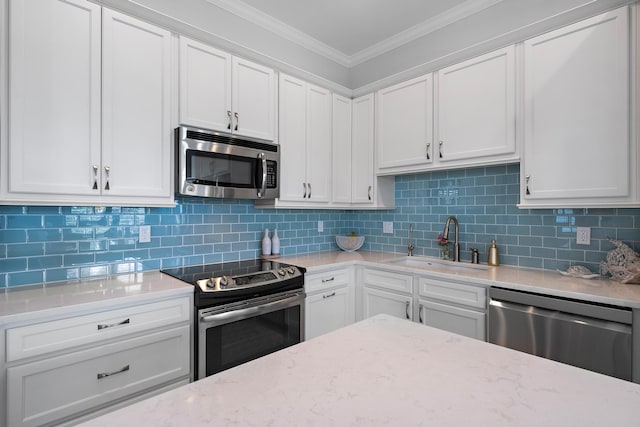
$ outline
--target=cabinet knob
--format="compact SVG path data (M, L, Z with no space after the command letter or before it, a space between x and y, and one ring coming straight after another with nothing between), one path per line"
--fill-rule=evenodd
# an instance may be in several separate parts
M526 175L525 178L525 185L526 183L525 193L526 195L530 195L531 194L529 188L530 175Z
M327 295L323 295L323 299L325 299L333 297L337 294L336 293L335 291L333 292L332 293Z
M431 159L430 151L431 147L431 143L429 142L427 142L426 145L426 159L429 160Z
M410 316L409 311L410 302L408 301L406 301L405 306L406 304L406 309L405 313L406 315L406 319L410 320Z
M372 185L368 186L368 200L371 201L372 199L372 186L370 186Z
M311 183L307 183L308 187L308 196L307 196L310 200L312 192L311 187Z
M230 110L227 110L228 122L228 124L227 129L231 130L232 120L232 114Z
M443 146L444 142L443 141L439 141L439 158L443 158Z
M419 323L423 323L422 313L423 307L423 306L421 303L419 306Z
M236 120L236 122L234 130L236 131L238 130L239 122L239 115L237 111L236 113L235 111L234 116Z
M306 182L304 182L302 183L304 191L303 198L306 198L307 196L307 186Z

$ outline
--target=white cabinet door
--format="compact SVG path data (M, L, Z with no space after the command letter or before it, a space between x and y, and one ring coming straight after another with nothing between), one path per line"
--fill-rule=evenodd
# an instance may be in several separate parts
M363 316L365 319L379 314L386 314L405 319L411 320L413 311L412 296L404 295L385 291L365 286L363 288Z
M330 289L323 292L307 296L305 302L305 339L307 340L332 331L348 325L354 322L354 315L355 309L349 286L342 286L342 287Z
M280 200L287 201L302 201L306 199L306 113L306 82L281 73L279 83L279 138L281 150L280 183Z
M361 204L373 204L376 189L374 186L375 169L374 171L374 94L370 94L352 100L352 148L351 153L352 157L351 180L351 202Z
M230 132L232 119L231 76L232 63L230 54L213 48L205 44L180 36L180 123L200 128Z
M35 195L91 195L100 193L100 175L95 181L93 167L100 168L100 124L101 34L100 7L86 0L52 1L10 1L9 6L10 18L9 31L9 135L10 149L3 147L3 168L8 174L8 185L3 191Z
M306 112L307 128L307 154L306 161L308 193L307 197L310 202L329 202L331 198L332 157L331 152L332 124L332 95L330 91L307 83L307 108Z
M275 137L275 104L276 88L275 73L273 69L233 56L232 63L232 96L233 118L233 133L240 134L261 139L274 141Z
M637 160L635 142L630 141L629 111L630 101L629 70L629 24L628 9L624 7L534 38L524 42L524 155L521 167L522 207L566 207L620 205L635 198Z
M342 203L351 203L352 197L352 100L335 94L333 96L333 123L332 152L333 160L332 164L333 170L333 185L332 198L333 202Z
M103 79L102 170L103 176L102 189L103 195L161 197L172 198L171 177L171 163L172 133L170 119L171 85L171 35L168 31L104 8L103 13Z
M429 326L466 336L484 341L486 336L486 313L425 300L420 300L418 310L419 322Z
M473 159L481 160L493 156L516 155L515 124L515 46L509 47L448 67L438 71L436 89L437 107L435 111L437 118L436 125L437 143L436 158L438 162L442 163Z
M381 90L377 94L377 112L376 116L377 126L376 144L377 156L377 173L384 173L386 169L397 170L410 170L431 163L433 159L433 87L432 75L428 74Z

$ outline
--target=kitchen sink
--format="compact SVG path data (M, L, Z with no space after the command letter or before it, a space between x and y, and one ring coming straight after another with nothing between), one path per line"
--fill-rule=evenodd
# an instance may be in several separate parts
M454 271L468 271L472 270L485 271L490 269L490 266L478 264L474 264L467 262L455 262L436 258L413 256L406 256L398 258L390 259L383 262L414 268L428 269L439 268Z

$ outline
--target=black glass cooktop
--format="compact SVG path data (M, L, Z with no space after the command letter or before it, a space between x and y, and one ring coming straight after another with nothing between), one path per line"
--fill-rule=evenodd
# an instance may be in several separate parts
M226 276L231 277L246 276L236 279L244 283L258 283L262 281L272 280L274 272L278 270L292 265L270 260L252 259L254 260L247 260L195 266L180 267L160 270L164 273L186 282L194 284L199 280Z

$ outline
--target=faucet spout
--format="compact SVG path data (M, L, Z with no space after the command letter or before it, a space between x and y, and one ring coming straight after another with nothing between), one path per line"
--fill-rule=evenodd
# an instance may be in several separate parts
M413 251L415 248L415 247L413 243L413 239L412 235L413 229L413 224L410 224L409 227L409 243L407 247L408 252L408 256L413 256Z
M459 234L459 222L455 216L449 216L445 223L444 229L442 234L445 239L448 239L450 224L452 220L454 223L454 246L453 257L454 257L453 261L458 262L460 261L460 257Z

